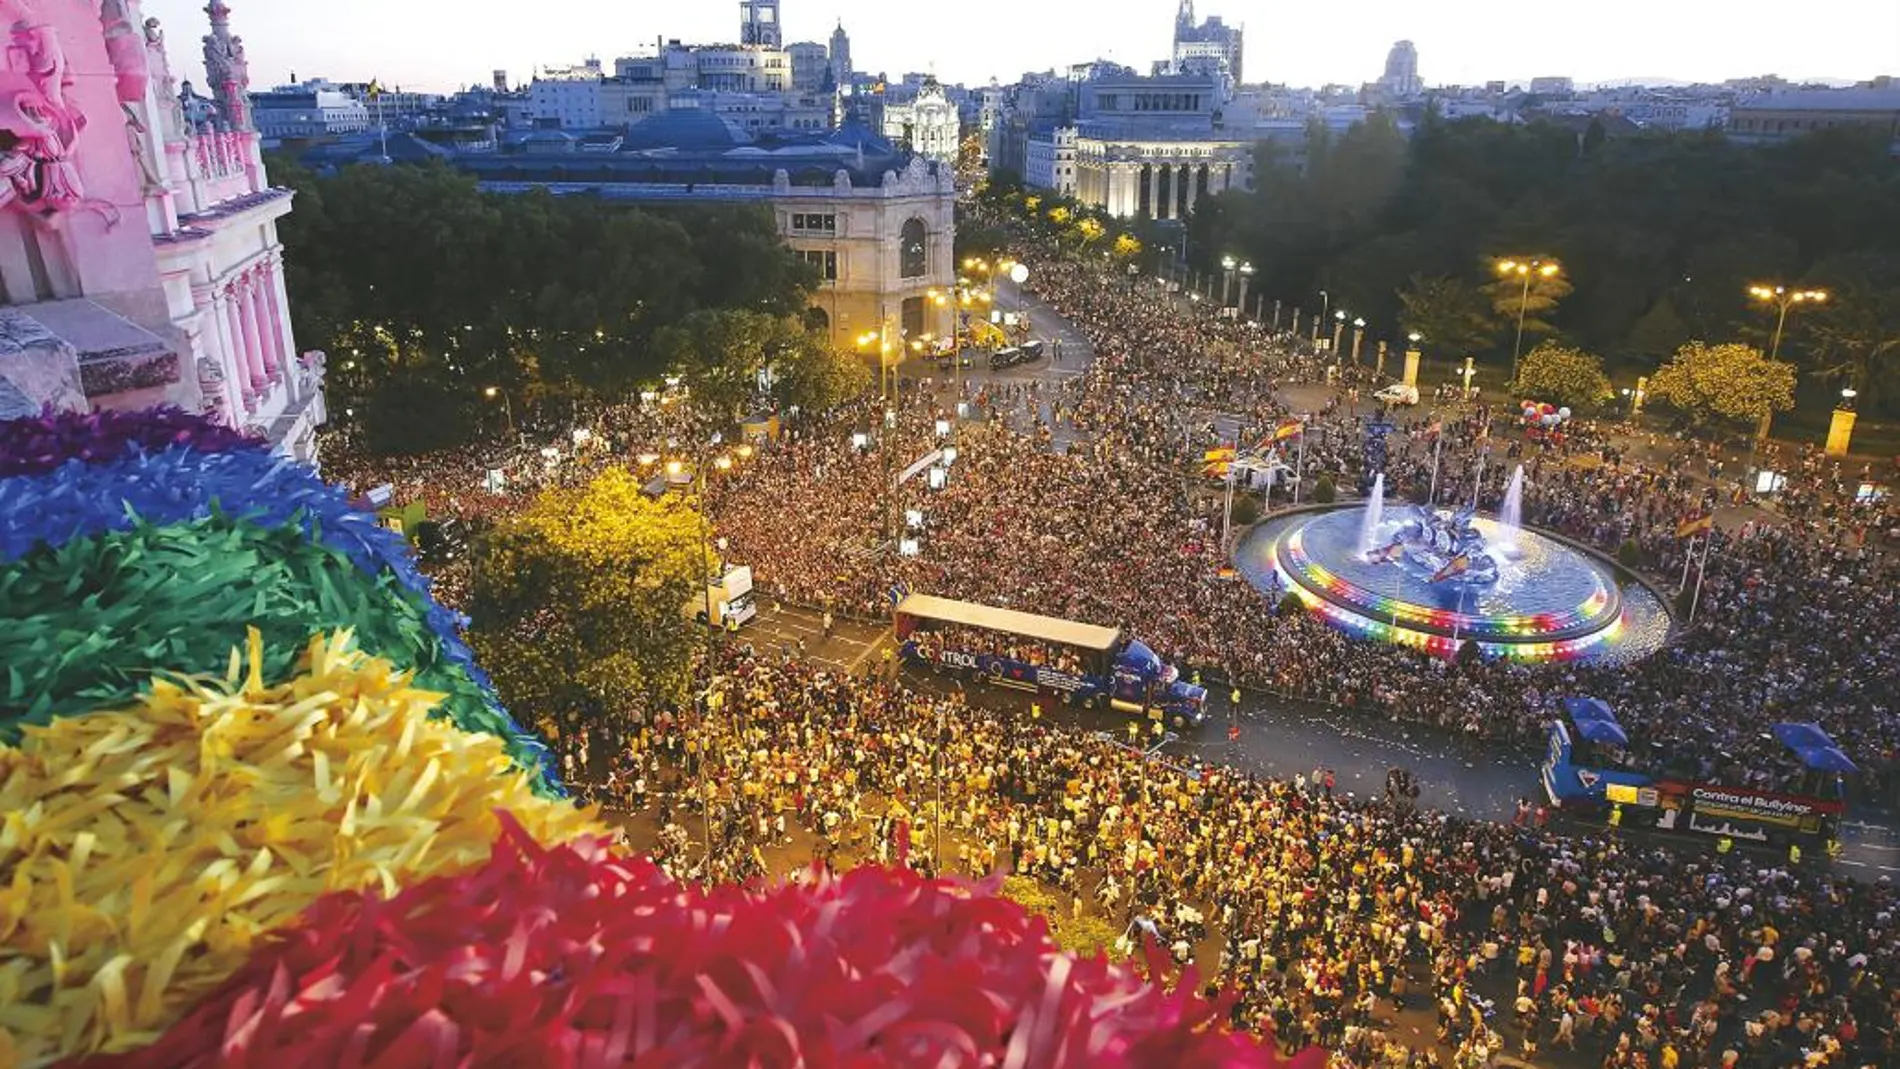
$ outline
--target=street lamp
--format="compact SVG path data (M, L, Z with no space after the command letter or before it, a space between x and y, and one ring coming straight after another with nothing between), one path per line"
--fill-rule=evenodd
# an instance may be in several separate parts
M1247 300L1249 285L1256 268L1249 262L1242 262L1238 269L1240 277L1239 298L1237 306L1243 315Z
M1233 287L1238 263L1234 257L1230 255L1222 258L1221 263L1225 276L1223 290L1223 308L1231 304L1233 295Z
M519 437L512 413L511 399L506 392L495 386L488 386L483 390L484 397L491 400L498 398L503 402L506 419L510 434Z
M1513 354L1512 381L1517 381L1522 345L1523 333L1528 304L1529 291L1534 278L1553 278L1561 271L1560 266L1556 262L1537 259L1520 260L1506 259L1498 264L1499 273L1507 278L1514 274L1522 279L1522 288Z
M1340 362L1341 354L1341 342L1347 314L1343 309L1334 313L1335 325L1332 337L1331 346L1336 364Z
M1366 323L1363 318L1355 317L1353 321L1354 330L1352 350L1352 356L1356 367L1360 362L1360 356L1363 333Z
M1777 322L1771 346L1770 359L1777 359L1789 310L1797 304L1823 303L1830 297L1827 292L1819 289L1791 291L1782 286L1755 285L1749 288L1748 293L1755 300L1773 305L1778 309Z
M1771 345L1770 360L1777 360L1789 311L1795 305L1824 303L1830 297L1827 292L1819 289L1805 290L1790 290L1783 286L1754 285L1749 288L1748 293L1754 300L1774 306L1777 310L1777 320ZM1763 411L1757 430L1756 441L1766 440L1770 432L1773 415L1772 408Z

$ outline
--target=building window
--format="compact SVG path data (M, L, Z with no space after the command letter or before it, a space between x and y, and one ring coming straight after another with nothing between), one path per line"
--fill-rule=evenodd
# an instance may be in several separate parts
M838 257L836 251L801 251L797 254L807 263L816 268L823 280L829 282L835 282L838 277Z
M900 235L900 279L922 278L927 272L928 256L928 244L927 227L921 219L912 218L903 225Z
M792 217L792 228L794 232L809 233L836 234L836 214L794 213Z

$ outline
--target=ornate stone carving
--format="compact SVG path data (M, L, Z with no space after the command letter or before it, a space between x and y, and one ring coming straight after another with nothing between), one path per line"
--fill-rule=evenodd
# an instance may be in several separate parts
M161 138L167 142L183 139L186 124L183 110L179 100L179 91L170 69L168 56L165 49L165 35L159 19L154 17L145 19L143 26L145 46L151 82L154 87L161 118Z
M210 0L205 10L210 19L212 32L203 38L204 58L208 81L226 125L233 130L247 130L251 128L248 65L242 38L231 34L229 24L230 9L223 0Z
M87 197L74 154L78 137L88 120L67 94L75 83L54 28L36 19L30 5L0 4L0 14L15 15L5 38L4 69L0 69L0 128L12 141L0 154L0 208L20 211L42 220L79 207L96 211L111 225L118 223L118 211L109 203Z

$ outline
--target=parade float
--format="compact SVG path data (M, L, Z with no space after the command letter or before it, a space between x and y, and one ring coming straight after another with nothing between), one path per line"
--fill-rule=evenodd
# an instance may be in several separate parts
M304 467L239 434L177 411L54 415L0 424L0 1027L0 1065L231 1067L734 1065L1260 1066L1278 1064L1272 1048L1218 1027L1227 1006L1198 997L1191 973L1171 992L1129 968L1056 950L1044 922L982 888L873 869L775 886L698 888L614 847L598 814L569 800L542 745L503 708L460 637L461 620L434 601L401 540Z

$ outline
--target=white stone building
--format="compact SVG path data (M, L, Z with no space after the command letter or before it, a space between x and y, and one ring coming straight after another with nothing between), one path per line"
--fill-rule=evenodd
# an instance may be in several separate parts
M956 161L960 147L961 121L958 107L951 101L935 77L926 77L913 97L906 101L885 103L882 134L894 142L904 145L927 159L951 163Z
M1061 196L1074 197L1077 193L1076 166L1078 131L1074 126L1059 126L1031 133L1026 142L1024 181L1027 186L1051 191Z

